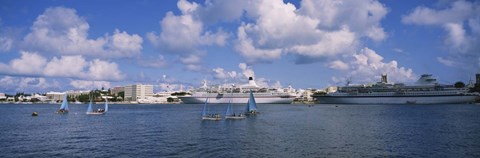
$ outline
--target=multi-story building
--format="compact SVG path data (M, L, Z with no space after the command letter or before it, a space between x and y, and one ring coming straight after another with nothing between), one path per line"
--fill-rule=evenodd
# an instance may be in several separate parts
M87 95L91 92L89 91L68 91L66 92L69 97L77 98L75 97L82 95Z
M146 99L153 96L153 85L146 85L139 84L135 85L131 85L125 86L124 90L125 92L125 101L138 101L138 99Z
M47 92L46 95L46 99L51 102L57 102L63 100L63 98L65 94L64 92Z
M117 93L124 92L125 91L125 87L115 87L113 88L112 88L110 92L112 94L110 95L116 96L119 94Z

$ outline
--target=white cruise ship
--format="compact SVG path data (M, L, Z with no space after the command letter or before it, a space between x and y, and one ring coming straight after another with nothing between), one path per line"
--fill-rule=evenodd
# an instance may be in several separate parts
M469 92L469 88L456 88L452 85L441 85L437 83L436 79L429 74L423 74L415 85L408 86L401 83L391 84L393 83L388 83L386 75L382 75L382 81L369 85L348 85L344 87L338 87L337 91L328 93L318 94L311 95L321 104L448 104L473 103L479 97L479 93L473 93Z
M291 104L296 96L294 90L290 87L286 89L272 89L264 88L257 86L255 82L252 77L249 77L249 84L237 87L235 86L227 87L215 86L211 87L207 87L206 82L203 82L203 86L193 91L191 95L183 96L179 96L179 98L183 103L188 104L199 104L204 103L208 97L208 103L238 103L247 104L249 97L249 92L252 91L254 95L257 104Z

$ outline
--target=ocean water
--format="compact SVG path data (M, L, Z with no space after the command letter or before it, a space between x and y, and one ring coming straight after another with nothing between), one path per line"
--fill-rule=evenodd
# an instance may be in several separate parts
M461 105L312 105L257 105L261 114L241 120L201 121L200 116L203 105L110 105L108 114L100 116L85 115L87 105L70 105L70 113L65 115L54 114L59 105L37 104L24 105L20 104L0 104L0 157L480 157L480 105L471 104ZM224 114L227 105L210 105L210 111ZM245 105L233 105L236 112L244 110ZM30 116L33 111L39 112L39 116L35 117Z

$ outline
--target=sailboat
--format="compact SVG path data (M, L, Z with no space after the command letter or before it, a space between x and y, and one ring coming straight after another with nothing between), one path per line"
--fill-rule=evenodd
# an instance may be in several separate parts
M225 119L242 119L246 118L245 115L244 115L241 113L237 114L233 113L231 101L230 101L227 107L227 109L225 115Z
M102 115L107 113L108 109L108 100L106 96L105 99L105 108L103 109L98 109L94 111L92 107L92 98L90 98L89 106L88 106L86 114L89 115Z
M60 109L55 113L62 114L67 114L69 112L68 107L67 93L66 95L65 93Z
M207 98L204 105L202 112L202 120L212 120L216 121L221 120L221 116L218 114L208 114L207 111L208 98Z
M259 114L259 111L258 113L257 108L254 96L253 97L253 93L254 92L250 91L250 95L246 109L246 111L245 115L252 115Z

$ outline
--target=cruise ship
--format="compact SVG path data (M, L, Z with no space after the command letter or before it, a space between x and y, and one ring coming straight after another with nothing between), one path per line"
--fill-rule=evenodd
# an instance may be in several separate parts
M381 82L368 85L349 85L342 87L338 87L335 92L320 93L316 93L311 96L319 103L322 104L449 104L474 103L479 97L479 93L473 93L469 92L469 88L457 88L452 85L444 85L438 84L436 79L430 74L423 74L420 78L414 85L406 85L402 83L388 83L387 79L387 75L382 75Z
M207 87L207 84L204 80L203 86L191 92L191 95L183 96L179 96L179 98L183 103L188 104L199 104L204 103L208 97L208 103L240 103L245 104L248 102L250 90L254 95L257 104L291 104L296 96L294 91L291 87L284 89L272 89L259 87L255 82L252 77L249 77L249 82L247 85L239 86L232 85L231 87L225 87L219 86Z

